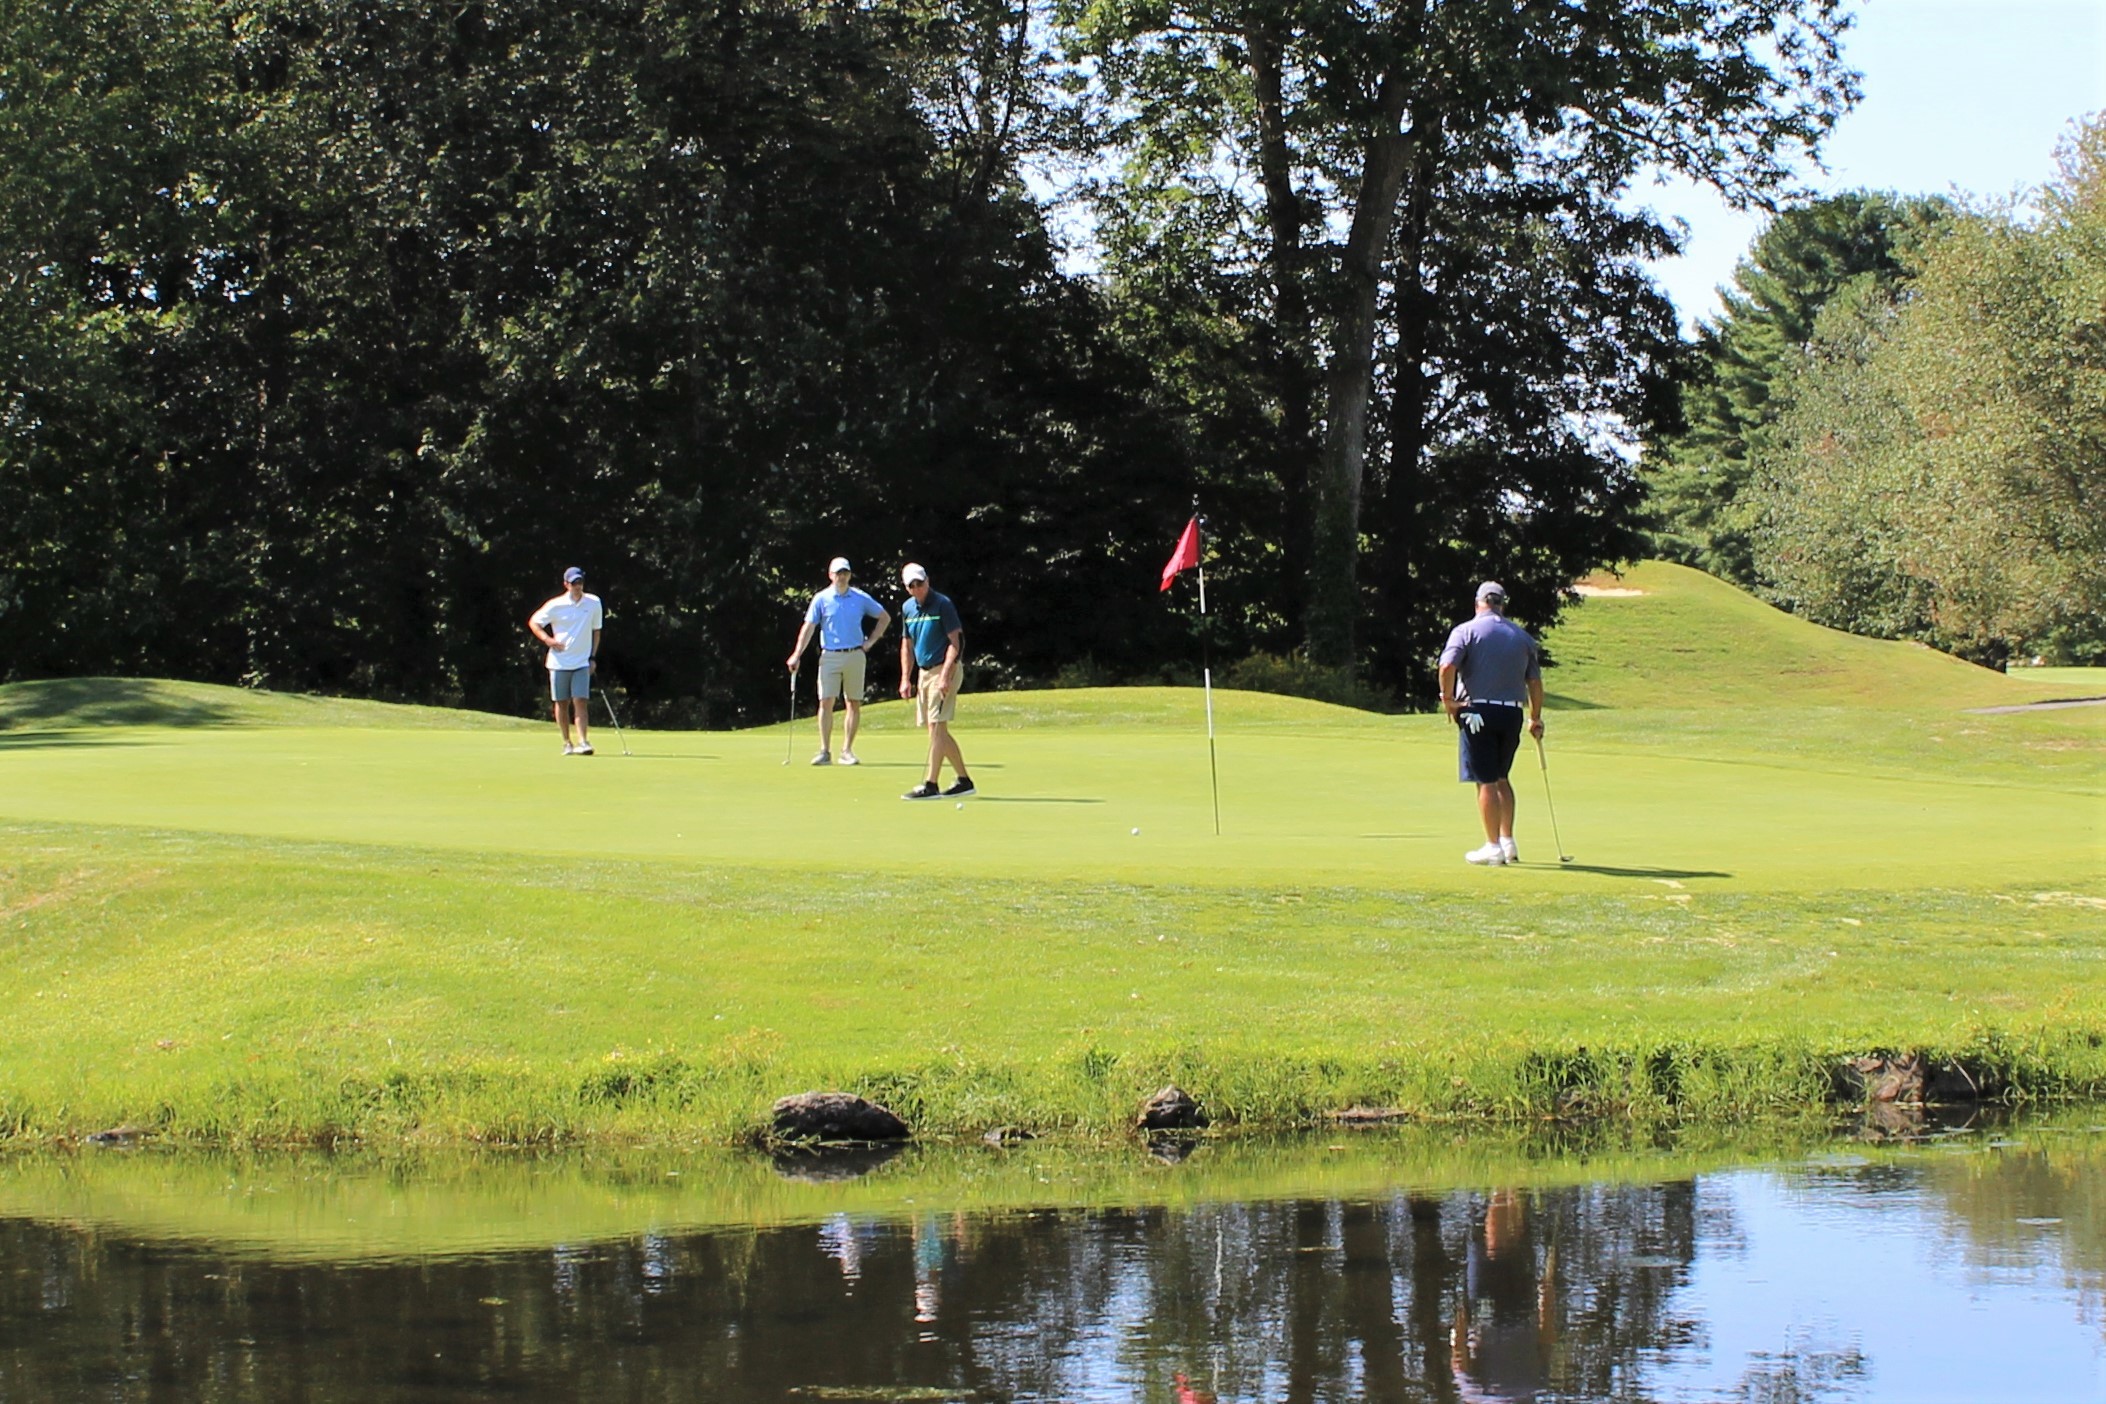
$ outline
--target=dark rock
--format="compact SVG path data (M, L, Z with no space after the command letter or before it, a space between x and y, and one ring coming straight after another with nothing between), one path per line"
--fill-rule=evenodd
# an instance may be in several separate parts
M1351 1126L1382 1125L1410 1120L1410 1113L1398 1108L1385 1108L1356 1105L1351 1107L1329 1113L1328 1119L1337 1124Z
M772 1132L775 1139L826 1142L887 1142L907 1139L910 1133L905 1123L890 1110L851 1094L839 1092L809 1092L779 1099L773 1106Z
M1876 1103L1920 1103L1925 1099L1926 1069L1922 1055L1912 1053L1898 1056L1870 1055L1849 1060L1836 1068L1833 1080L1838 1098Z
M1207 1127L1209 1120L1203 1108L1187 1093L1173 1085L1162 1088L1143 1103L1137 1121L1137 1129L1149 1131L1198 1129Z

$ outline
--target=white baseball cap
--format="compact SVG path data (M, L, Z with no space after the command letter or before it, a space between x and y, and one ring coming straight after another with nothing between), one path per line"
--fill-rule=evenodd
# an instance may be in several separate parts
M828 569L829 574L845 572L851 572L851 564L846 558L836 556L830 563Z
M909 563L902 569L901 576L903 585L910 585L916 582L926 583L929 578L927 572L921 565L914 563Z

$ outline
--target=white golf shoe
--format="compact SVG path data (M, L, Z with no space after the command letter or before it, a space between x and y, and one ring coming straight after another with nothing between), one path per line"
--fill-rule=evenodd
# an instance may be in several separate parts
M846 766L856 766L860 763L858 759L852 752L844 750L839 757L839 764Z
M563 746L562 751L562 755L567 756L575 755L576 749L572 743L566 742Z
M1505 864L1516 864L1520 861L1518 857L1518 851L1514 840L1510 837L1502 837L1499 842L1503 853Z
M577 745L574 754L582 756L589 756L595 754L593 746L588 742L582 742Z
M814 766L824 766L832 764L832 758L828 751L822 750L817 753L809 763Z
M1504 849L1496 842L1489 842L1485 845L1465 854L1465 860L1471 864L1485 866L1499 866L1508 862Z

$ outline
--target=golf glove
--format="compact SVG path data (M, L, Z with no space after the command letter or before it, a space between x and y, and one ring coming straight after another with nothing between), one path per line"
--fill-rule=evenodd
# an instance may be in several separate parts
M1462 712L1458 718L1459 724L1466 728L1473 736L1479 733L1483 725L1483 718L1475 712Z

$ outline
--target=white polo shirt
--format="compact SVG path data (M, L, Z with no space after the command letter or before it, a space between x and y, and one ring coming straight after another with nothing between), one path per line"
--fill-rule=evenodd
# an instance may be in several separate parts
M561 647L549 650L546 665L551 672L586 668L591 664L594 632L603 628L602 603L596 595L585 593L574 603L566 593L547 601L532 617L535 624L555 636Z

